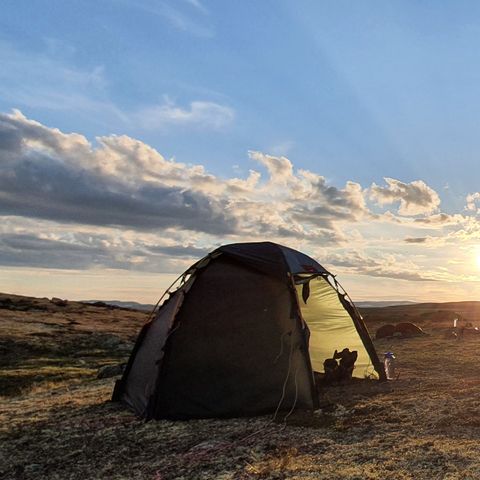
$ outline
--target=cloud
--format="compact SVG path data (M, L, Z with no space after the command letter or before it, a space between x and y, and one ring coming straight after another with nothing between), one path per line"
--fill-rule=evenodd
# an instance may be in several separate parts
M200 248L187 244L168 245L137 238L133 241L124 236L111 232L98 233L94 236L79 232L73 233L64 231L59 234L23 232L19 233L0 233L0 264L6 266L24 266L40 268L69 269L113 268L118 269L170 273L179 273L187 268L193 262L207 254L209 250Z
M34 234L25 234L6 234L0 235L0 264L7 266L22 266L48 268L59 268L84 269L98 265L107 265L106 259L109 257L107 249L97 242L92 245L73 243L45 238L40 237Z
M206 15L209 13L205 6L198 0L185 0L186 2L195 8L200 12Z
M207 255L212 249L206 248L199 248L193 245L147 245L146 248L149 252L160 254L170 257L183 257L195 259L201 258Z
M270 176L271 183L276 184L285 184L288 180L292 179L293 173L293 166L289 159L285 157L280 157L269 155L256 151L250 151L249 154L250 158L263 165L267 170Z
M376 277L388 278L418 282L429 281L433 281L436 279L430 274L422 270L410 261L404 259L398 260L396 256L391 254L381 254L375 257L368 256L359 252L348 252L344 253L338 253L330 255L327 259L328 263L332 264L335 268L340 267L346 268L349 274L358 274Z
M178 31L202 38L212 38L214 35L214 31L210 23L205 21L209 11L197 0L187 0L184 5L191 8L181 10L179 2L174 2L150 0L137 0L133 1L125 0L116 0L117 3L143 11L150 15L154 15L166 20L168 24ZM200 17L195 15L195 13L200 14Z
M404 239L404 242L412 244L422 244L427 242L428 241L428 237L410 237Z
M149 174L141 169L143 165L149 165L151 159L148 154L135 156L135 150L127 152L112 148L115 142L109 143L104 139L100 150L94 150L84 137L74 134L64 134L57 130L45 127L22 116L19 111L9 115L0 115L0 136L7 139L4 144L10 147L5 153L6 160L0 166L0 214L13 215L92 225L114 225L148 230L176 226L188 229L220 234L233 231L235 219L227 214L226 201L208 196L201 192L170 184L161 178L154 181L144 176ZM124 178L121 174L129 173L127 167L131 168L131 178ZM174 173L175 168L167 169L165 177Z
M408 185L388 178L388 186L365 189L356 182L348 181L342 186L332 185L323 175L304 169L297 169L287 157L270 155L255 151L248 152L253 167L244 178L223 178L210 173L201 165L192 165L165 158L154 148L129 136L101 136L94 143L78 133L65 133L27 118L19 111L0 115L0 236L0 265L71 269L114 268L140 271L180 273L196 260L222 243L245 241L276 241L317 255L318 261L331 263L335 271L379 277L419 281L439 279L439 268L426 269L409 260L408 251L414 248L418 254L427 244L478 238L478 223L474 217L436 213L417 219L418 211L429 212L439 203L421 180ZM401 217L389 212L374 215L369 209L366 200L373 190L380 202L397 200L403 209ZM339 253L353 246L380 250L379 254Z
M414 215L426 215L437 211L440 204L440 199L437 193L424 182L420 180L414 181L410 183L405 183L395 179L389 178L385 178L388 187L382 187L378 186L374 183L370 188L370 198L381 206L398 202L400 203L398 213L405 216Z
M140 108L123 109L118 106L111 99L111 88L114 83L109 81L108 72L103 64L81 69L70 59L61 54L59 42L52 38L44 40L46 44L43 51L33 53L22 51L0 40L0 57L2 61L0 72L0 96L3 101L31 109L45 109L51 111L72 112L75 116L86 118L88 122L100 125L103 129L138 132L139 129L169 131L174 128L191 128L203 130L219 130L231 124L235 118L235 110L230 106L200 98L195 99L184 106L177 105L166 94L164 103L147 105ZM219 97L218 92L202 91L203 95ZM74 54L76 50L70 49L68 57ZM62 43L60 47L70 48Z
M416 218L413 220L415 224L429 226L427 227L440 226L457 225L465 222L466 218L460 214L456 214L452 215L444 213L439 213L423 218Z
M477 192L467 195L466 200L467 204L466 205L466 210L477 212L479 211L479 207L478 205L480 202L480 192Z
M283 156L288 154L295 146L295 142L292 140L285 140L269 147L268 150L270 153L276 156Z
M368 214L361 186L353 182L347 182L345 188L341 189L328 184L324 177L307 170L301 170L295 172L292 164L287 157L277 157L259 152L252 151L248 153L251 158L265 167L269 175L269 180L264 188L269 194L283 199L282 207L288 210L292 219L310 224L328 228L332 228L335 221L350 221L358 219ZM262 194L262 189L257 189L258 193ZM281 207L277 203L276 208Z
M3 101L31 108L39 108L57 111L74 111L77 116L88 116L89 121L103 125L115 123L124 125L128 116L118 108L108 97L108 83L103 65L98 65L85 69L81 69L67 62L57 55L57 51L51 50L52 39L47 39L46 51L31 53L19 50L0 40L0 58L2 58L2 67L0 71L0 95Z
M92 145L84 136L75 133L67 134L26 118L21 112L14 110L13 114L0 114L0 135L4 147L3 162L0 166L0 214L13 215L80 224L116 226L144 230L161 229L173 227L216 235L241 235L315 238L336 243L345 239L339 226L342 222L354 221L368 214L360 185L348 181L343 189L328 184L324 177L305 170L294 171L292 163L285 157L278 157L250 151L250 158L267 169L267 178L252 169L247 178L222 179L205 171L202 165L187 165L166 159L152 147L127 136L106 136L97 138L97 146Z
M174 126L190 126L201 129L221 129L232 123L235 117L235 113L233 109L227 106L213 102L203 101L192 101L187 108L182 108L171 101L167 99L165 103L144 108L135 113L134 117L144 129L161 130Z

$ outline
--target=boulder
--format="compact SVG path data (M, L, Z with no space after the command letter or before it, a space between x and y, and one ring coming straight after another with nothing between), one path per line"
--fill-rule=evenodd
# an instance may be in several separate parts
M5 309L11 309L14 305L14 303L9 297L0 300L0 308Z
M121 364L113 365L107 365L100 368L99 369L97 373L97 378L100 379L104 378L108 378L120 375L124 372L126 366L125 362Z
M55 297L51 297L53 298L49 301L55 305L65 307L63 306L67 306L68 302L69 301L65 300Z

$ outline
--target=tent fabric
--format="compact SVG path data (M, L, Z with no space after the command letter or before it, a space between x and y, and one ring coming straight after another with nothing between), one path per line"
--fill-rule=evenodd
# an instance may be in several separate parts
M338 293L324 277L317 277L302 285L297 286L298 294L301 295L305 286L309 285L310 293L306 302L302 301L300 305L302 315L307 324L310 331L310 338L309 349L312 366L315 372L324 372L323 363L325 359L332 358L335 350L340 351L347 347L351 351L357 350L358 356L353 373L354 377L362 378L374 376L375 372L370 356L350 316L341 303Z
M270 411L281 399L283 382L287 379L283 408L290 408L295 400L295 373L297 387L296 402L299 407L313 408L310 374L306 364L303 351L299 348L301 341L297 321L292 315L290 290L278 280L233 263L228 259L222 258L215 261L197 278L182 309L177 318L178 327L171 336L171 348L167 350L159 382L162 386L156 399L155 417L163 416L173 418L238 416ZM287 378L289 363L292 374ZM252 290L262 294L252 296Z
M281 279L285 278L287 273L286 262L281 250L273 244L269 242L263 242L258 244L250 243L240 243L221 246L214 252L220 252L224 255L241 263L242 264L267 275L275 276Z
M361 317L330 280L330 274L311 258L294 250L268 242L224 245L188 269L182 277L184 282L159 309L154 319L143 327L122 379L116 383L113 399L121 401L143 418L202 418L253 415L282 410L313 409L319 405L313 371L323 371L323 360L331 357L335 349L351 348L360 354L353 374L361 376L375 368L380 377L384 379L384 373Z
M324 274L329 274L321 265L311 258L304 254L288 247L278 245L271 242L262 242L260 243L241 243L226 245L218 248L215 252L220 252L238 260L244 264L269 275L274 275L280 278L284 278L287 272L297 274L310 272Z
M328 274L328 271L324 269L321 265L311 258L306 255L302 253L285 246L279 246L287 263L290 272L294 274L298 274L306 272L311 273Z
M154 320L144 327L143 340L140 344L133 361L130 366L128 375L124 386L124 392L123 401L142 416L145 415L149 400L155 389L155 379L157 378L159 366L164 354L163 348L165 344L168 332L172 325L176 314L184 296L184 290L179 290L175 294L158 313Z

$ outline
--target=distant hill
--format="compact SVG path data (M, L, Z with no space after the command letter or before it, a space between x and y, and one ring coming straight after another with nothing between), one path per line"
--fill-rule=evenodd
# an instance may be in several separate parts
M409 301L396 301L392 300L390 301L359 301L354 302L356 306L360 307L361 308L379 308L392 306L405 305L413 305L417 302Z
M387 323L393 324L403 322L409 322L414 323L425 329L436 328L451 328L455 318L470 322L475 326L480 326L480 301L465 301L461 302L425 303L416 303L400 305L380 306L359 306L360 311L367 325L376 329L379 325Z
M361 305L362 301L354 303L362 309L362 310L373 311L382 309L384 313L393 312L398 312L415 313L433 311L445 311L456 312L461 315L480 315L480 301L462 301L458 302L443 302L413 303L382 305L373 305L377 302L369 302L370 306Z
M155 305L149 304L144 304L133 301L106 300L84 300L83 303L88 303L92 304L99 303L103 303L109 305L136 310L145 311L151 311Z

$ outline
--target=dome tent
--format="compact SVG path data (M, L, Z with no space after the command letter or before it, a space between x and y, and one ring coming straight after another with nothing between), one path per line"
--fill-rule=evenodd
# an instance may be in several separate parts
M374 376L384 378L384 369L379 361L367 330L360 315L333 275L305 254L271 242L233 244L221 246L193 265L180 278L178 289L168 289L168 296L153 318L143 326L122 378L116 384L112 399L123 402L145 419L227 417L268 413L280 409L316 409L318 402L313 372L323 372L323 360L332 357L334 350L350 349L359 352L352 375L360 378Z

